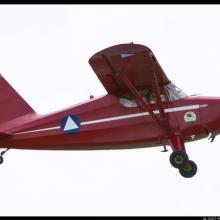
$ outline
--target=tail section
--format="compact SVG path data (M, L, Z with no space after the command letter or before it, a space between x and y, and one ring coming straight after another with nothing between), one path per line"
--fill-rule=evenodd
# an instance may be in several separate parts
M3 77L4 76L0 75L0 124L16 118L26 114L32 113L36 113L34 111L21 96L17 93Z

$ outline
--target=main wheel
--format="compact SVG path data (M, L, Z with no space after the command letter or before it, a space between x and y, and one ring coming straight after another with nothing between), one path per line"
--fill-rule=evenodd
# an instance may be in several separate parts
M188 155L183 151L174 151L170 156L170 162L172 166L176 168L180 168L187 164L188 160Z
M2 156L0 156L0 164L4 163L2 162L4 161Z
M196 163L190 160L189 160L187 164L179 169L180 174L184 177L187 178L193 177L196 173L197 171L197 167Z

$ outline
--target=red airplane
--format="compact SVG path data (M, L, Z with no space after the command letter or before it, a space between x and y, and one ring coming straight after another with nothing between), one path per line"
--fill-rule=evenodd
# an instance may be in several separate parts
M178 168L181 175L187 178L194 176L197 171L197 165L191 160L189 160L184 143L201 139L209 136L211 143L220 131L220 118L218 110L220 106L220 98L193 96L188 96L171 82L167 77L150 48L137 44L130 43L117 45L107 48L95 54L89 59L89 63L106 90L108 95L92 98L88 101L57 112L45 115L38 115L25 101L8 83L1 75L0 80L0 88L1 92L0 101L1 110L0 119L0 145L7 149L1 152L0 163L3 163L3 156L8 149L64 150L90 150L143 148L147 147L164 146L163 152L167 152L166 145L170 145L173 152L170 156L170 162L173 167Z

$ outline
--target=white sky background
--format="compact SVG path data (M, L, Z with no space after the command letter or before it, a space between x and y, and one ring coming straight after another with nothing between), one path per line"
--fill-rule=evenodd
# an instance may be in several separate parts
M116 44L133 42L143 44L150 47L170 79L188 94L198 94L214 96L220 96L220 51L220 5L200 5L196 6L182 5L118 5L36 5L32 6L28 5L0 5L0 71L6 79L25 99L36 111L42 114L58 110L88 99L90 94L98 96L106 93L104 89L88 63L88 59L95 53L105 48ZM166 153L161 153L162 148L110 151L35 151L11 150L5 156L5 162L0 168L0 215L158 215L220 215L220 140L218 136L213 144L203 140L186 145L188 156L198 164L198 172L195 177L188 179L181 177L176 169L172 168L169 162L170 151Z

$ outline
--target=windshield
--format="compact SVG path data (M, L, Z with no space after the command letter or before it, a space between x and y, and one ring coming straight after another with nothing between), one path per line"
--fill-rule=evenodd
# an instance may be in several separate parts
M169 101L173 101L183 98L188 96L185 93L172 83L167 84L169 85L164 86L164 89L165 91Z

